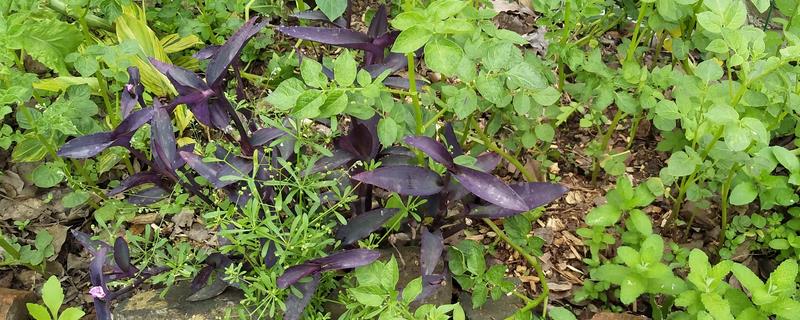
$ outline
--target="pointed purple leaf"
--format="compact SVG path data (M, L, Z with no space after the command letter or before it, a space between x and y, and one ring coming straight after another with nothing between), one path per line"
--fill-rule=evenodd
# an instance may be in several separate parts
M273 241L267 240L266 243L267 248L264 260L264 264L267 268L271 268L272 267L277 263L278 259L276 255L276 251L277 249L275 244Z
M199 91L201 92L209 90L209 86L198 75L193 72L183 68L159 61L152 57L149 57L150 63L158 70L168 78L180 95L187 95L193 92Z
M182 159L194 170L216 187L221 188L234 182L223 183L223 182L219 180L219 171L220 167L219 163L205 163L200 156L190 152L181 151L179 154Z
M400 210L395 208L382 208L363 213L349 220L347 224L339 227L336 233L336 238L342 240L342 245L349 245L354 243L357 241L366 237L383 226L383 224L393 217Z
M214 267L210 265L207 265L200 270L191 282L190 287L192 291L197 291L206 286L211 275L214 270Z
M421 238L420 259L421 273L423 276L432 275L441 257L444 246L443 237L441 230L437 230L433 233L429 232L427 228L423 228Z
M72 139L63 145L56 154L61 157L77 159L85 159L96 155L103 151L112 145L114 141L112 133L108 132L101 132Z
M317 273L321 271L321 266L318 264L309 262L298 265L293 266L285 270L283 274L277 279L276 283L279 288L284 289L295 283L301 279L307 276Z
M361 182L377 186L384 189L404 195L423 196L435 194L442 190L440 178L436 173L423 167L398 165L396 166L381 167L371 171L363 172L353 176L352 179Z
M422 136L409 136L404 139L406 143L419 149L429 156L433 160L440 163L445 166L448 170L453 171L455 170L455 164L452 156L444 145L428 137Z
M147 107L149 108L144 108L132 113L121 122L112 132L114 139L126 134L133 133L144 125L152 119L154 112L153 107Z
M362 33L346 29L334 28L306 27L296 27L278 26L276 30L289 36L300 39L313 41L333 45L339 46L356 45L371 44L371 39L366 35Z
M372 20L369 26L367 34L369 38L376 38L388 32L388 17L386 5L381 4L378 9L373 16Z
M356 159L356 158L351 152L339 149L335 149L331 157L325 157L318 160L311 169L310 173L316 173L325 172L341 168L347 165Z
M210 122L212 126L220 129L224 129L228 127L231 120L231 116L226 110L225 104L230 104L226 97L222 96L217 97L209 100L208 103L210 119Z
M115 241L114 246L114 251L113 256L117 266L119 269L128 274L132 269L130 262L130 252L129 247L126 241L122 237L118 237Z
M322 11L318 10L306 10L289 15L291 16L300 19L316 21L321 21L329 23L341 28L346 28L346 21L340 17L335 20L331 22L328 18Z
M250 138L250 142L252 146L261 146L266 144L274 140L287 134L286 132L277 128L263 128L253 132Z
M188 297L187 296L186 301L193 302L207 300L215 297L221 294L229 287L229 283L223 280L224 273L218 272L214 281L198 290Z
M464 154L463 150L453 128L452 123L447 122L443 130L444 137L446 142L453 150L452 156L456 157Z
M523 199L530 210L542 206L559 198L569 190L562 185L553 183L539 182L526 183L511 185L510 187L516 191ZM487 205L472 209L469 214L470 216L479 217L498 218L512 216L524 212L524 211L508 209L495 205Z
M213 57L219 50L221 46L217 45L210 45L206 47L202 49L201 49L191 56L195 58L195 59L202 60L207 60Z
M381 255L379 251L364 249L352 249L338 252L325 257L312 260L310 262L317 264L321 266L320 271L327 271L354 268L369 264L378 259Z
M96 320L112 320L110 309L108 306L107 302L97 298L93 298L93 301L95 309L95 316Z
M397 53L390 53L384 60L382 63L372 64L365 66L364 69L369 72L373 79L377 78L380 75L386 70L390 70L389 74L394 74L394 73L407 67L407 63L408 61L405 55Z
M211 87L217 87L220 83L229 66L237 60L245 44L263 28L267 23L266 18L259 22L259 17L254 17L248 21L225 42L213 56L207 67L206 74L206 78Z
M164 108L156 101L151 122L151 139L153 139L155 151L152 152L157 153L158 157L157 159L161 161L162 168L173 173L177 168L175 166L177 158L177 152L176 141L170 116Z
M130 203L136 205L142 206L151 204L159 201L170 193L160 187L153 187L138 192L129 196L126 200Z
M505 208L523 211L530 209L519 195L511 188L494 175L469 168L461 166L457 166L458 171L455 174L462 186L480 198L489 202Z
M144 106L144 102L142 96L144 89L143 85L140 82L140 73L137 67L132 66L128 68L129 80L123 89L120 96L120 106L121 118L124 119L129 116L138 102Z
M91 236L76 229L72 229L71 232L74 238L88 251L93 255L96 256L99 248L106 248L106 250L110 250L113 248L108 244L99 240L92 240Z
M286 310L284 313L284 320L299 320L302 315L304 310L309 303L315 292L319 284L321 278L319 274L312 275L311 281L296 283L295 288L301 293L302 297L298 297L293 294L289 294L285 302Z

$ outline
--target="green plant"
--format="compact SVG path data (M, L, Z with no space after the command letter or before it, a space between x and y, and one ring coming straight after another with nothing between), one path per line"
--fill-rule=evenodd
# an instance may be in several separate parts
M5 252L1 265L20 265L25 266L42 274L45 274L45 269L47 261L55 254L54 248L52 243L53 238L45 229L37 232L33 245L28 244L22 245L15 241L6 239L4 235L0 235L0 246Z
M475 308L479 308L486 303L488 296L497 301L502 295L507 294L515 290L515 286L513 282L505 278L506 266L502 264L496 264L487 268L485 260L485 252L483 245L471 240L464 240L449 248L449 253L450 259L448 264L453 276L462 288L472 291L472 304Z
M86 314L81 309L74 307L67 308L61 311L64 298L64 294L59 279L55 276L51 276L44 284L42 288L42 297L44 305L29 303L25 304L30 315L36 320L79 320Z

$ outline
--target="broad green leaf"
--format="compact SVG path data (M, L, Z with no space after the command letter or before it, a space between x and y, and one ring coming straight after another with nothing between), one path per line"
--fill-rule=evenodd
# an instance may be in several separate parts
M317 88L323 88L327 83L327 78L322 71L322 65L316 61L307 58L302 60L300 69L302 78L305 83L309 86Z
M649 234L641 244L640 251L641 259L643 263L651 264L655 264L661 261L664 251L664 242L660 235L654 234Z
M476 83L477 88L482 97L491 102L496 104L501 102L506 93L504 86L503 80L497 76L493 76L482 73L478 76Z
M697 65L695 70L695 74L702 79L706 83L720 79L723 75L723 70L721 66L717 63L715 59L709 59L711 60L706 60Z
M601 281L605 281L613 284L620 285L622 284L626 276L631 272L630 268L624 266L613 264L604 264L590 271L592 279Z
M422 291L422 278L418 277L410 281L403 290L402 297L403 303L408 304L412 302Z
M297 97L297 101L293 110L292 115L300 119L309 119L318 117L321 113L320 109L326 101L326 95L316 90L309 90L304 92Z
M465 87L460 90L458 95L453 100L452 107L458 119L465 119L473 113L477 109L478 105L478 99L476 94L473 89L469 87Z
M385 117L380 119L377 126L379 139L382 145L386 146L393 145L397 140L401 133L400 131L401 129L395 120L389 117Z
M390 23L395 29L400 30L405 30L412 27L416 25L422 25L426 23L426 17L421 13L417 11L406 11L399 14L392 19Z
M617 256L626 266L630 267L634 267L640 264L641 260L640 254L634 249L630 247L626 246L622 246L617 249Z
M45 283L42 288L42 297L43 301L50 311L53 316L57 315L61 306L63 302L64 296L60 282L56 276L51 276Z
M726 125L736 123L739 121L739 115L735 109L728 105L724 104L714 104L706 113L704 117L713 123L721 125Z
M348 0L316 0L316 3L319 8L326 16L330 21L333 21L340 17L344 13L346 9L348 4Z
M764 284L758 277L755 273L746 266L738 263L733 265L731 270L738 280L746 289L752 293L759 289L763 289Z
M771 294L778 295L784 297L792 297L796 290L795 282L798 274L798 262L794 259L786 259L771 273L769 278L766 283L767 287Z
M538 139L546 142L550 142L554 139L555 131L553 127L550 124L544 123L536 126L534 130L535 134Z
M646 282L639 276L635 274L629 274L622 282L620 285L621 288L620 293L620 301L624 304L630 304L635 301L638 297L646 291Z
M64 178L64 174L62 169L51 163L46 163L37 167L32 173L31 178L35 185L41 188L48 188L53 187L59 184Z
M344 87L350 87L354 82L356 78L357 71L357 64L355 60L349 50L344 50L334 61L334 78L336 82L340 85Z
M75 307L71 307L66 309L59 315L58 320L80 320L85 314L85 312Z
M738 125L732 125L726 127L724 131L724 139L726 144L731 151L742 151L746 149L752 142L752 138L749 130Z
M650 218L643 211L638 209L630 210L629 216L632 229L635 230L641 234L646 235L652 234L652 223Z
M535 68L527 63L520 63L511 68L508 72L509 77L517 80L520 84L526 88L531 89L543 89L547 87L547 82L543 75ZM535 95L533 99L536 99Z
M678 151L671 155L668 161L668 165L665 169L668 174L675 177L679 177L691 175L695 170L697 165L699 164L697 160L689 157L689 155L682 151Z
M672 120L678 120L682 117L675 102L670 100L662 100L658 102L655 108L655 111L657 115L665 119Z
M576 316L570 311L567 309L563 307L554 307L549 310L549 314L551 319L554 320L577 320Z
M441 73L446 76L451 76L455 74L458 66L454 61L460 61L463 56L463 50L454 42L445 38L437 37L425 45L424 50L425 64L433 71Z
M51 317L45 307L41 305L31 303L27 303L26 306L29 313L35 320L51 320Z
M711 12L705 11L707 12L702 12L697 14L696 16L698 24L708 31L714 33L720 33L722 29L722 18L718 14Z
M410 53L424 46L432 36L433 32L419 25L415 25L401 32L396 39L394 44L392 47L392 52L405 53Z
M426 8L426 12L434 18L438 20L443 20L447 18L455 15L463 9L468 3L467 1L459 0L437 0L432 3Z
M6 46L11 49L23 50L27 54L62 75L70 75L64 61L66 56L76 50L83 40L81 32L75 25L66 23L56 19L36 19L32 17L24 17L21 22L18 17L13 17L7 31Z
M796 155L790 151L780 146L771 147L773 154L779 163L783 166L789 171L793 173L800 172L800 157Z
M719 295L715 293L704 293L700 296L703 304L708 312L713 316L715 320L732 320L734 319L731 313L730 306L726 300L725 300Z
M598 226L607 227L615 224L619 219L622 213L617 207L611 204L605 204L591 210L586 216L585 220L587 225L592 226Z
M735 205L745 205L751 203L758 196L758 191L756 187L753 183L749 181L745 181L737 184L732 190L729 199L730 204Z
M17 143L12 152L12 160L16 162L34 162L42 160L47 153L45 146L30 134L25 134Z
M86 202L90 198L90 193L81 190L77 190L65 195L62 199L62 205L66 208L71 208L76 207Z
M399 270L398 266L397 261L393 255L389 261L384 264L383 270L381 270L382 274L380 278L380 283L384 290L394 290L396 285L399 278Z
M358 286L360 287L352 288L348 289L348 292L360 303L367 306L377 307L383 304L386 293L382 291L376 287L368 287Z
M549 106L559 101L561 97L561 93L556 89L550 86L536 92L533 95L534 100L539 104L545 106Z
M339 115L343 113L347 108L349 100L347 93L343 91L330 91L326 98L324 103L320 110L320 114L318 117L326 118Z
M279 85L266 99L269 103L281 110L287 110L293 108L299 96L307 89L306 88L302 81L296 78L290 78L278 84Z

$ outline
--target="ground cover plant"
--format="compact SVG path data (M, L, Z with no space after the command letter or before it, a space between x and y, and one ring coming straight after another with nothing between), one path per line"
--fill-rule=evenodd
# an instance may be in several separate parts
M43 303L26 305L33 319L112 319L127 311L115 307L141 292L156 290L162 297L189 288L180 304L214 303L223 292L242 292L241 302L223 312L232 319L621 319L631 314L656 319L793 319L800 311L797 262L800 249L800 84L800 2L792 0L525 1L407 0L77 1L22 0L0 5L0 238L0 285L40 293Z

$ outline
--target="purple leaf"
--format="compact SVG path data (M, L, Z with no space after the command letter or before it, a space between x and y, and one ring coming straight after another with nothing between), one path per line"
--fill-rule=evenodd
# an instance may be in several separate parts
M211 87L217 87L220 83L229 66L238 59L245 44L263 28L267 24L266 20L258 22L259 17L254 17L248 21L226 41L213 56L206 69L206 78Z
M108 244L99 240L92 240L90 236L87 234L77 230L78 229L72 229L71 232L74 238L88 251L93 255L96 256L99 248L106 248L106 250L110 250L113 248Z
M101 247L96 251L92 260L89 265L89 271L90 281L93 286L98 286L103 288L106 294L110 293L109 292L106 283L103 270L106 261L109 248L105 247Z
M152 57L149 57L149 60L152 65L169 79L180 95L187 95L198 91L202 92L210 90L206 82L193 72L183 68L159 61Z
M267 248L264 260L264 264L267 268L271 268L273 266L277 263L278 259L276 255L276 246L274 242L270 240L267 240L266 243Z
M387 9L385 5L381 4L378 9L373 16L373 17L368 29L367 36L374 39L388 32L388 18Z
M396 166L381 167L371 171L363 172L353 176L352 179L364 183L371 184L390 191L405 195L423 196L435 194L442 190L440 178L436 173L426 168L411 166L398 165Z
M114 246L114 251L113 256L118 268L122 271L129 274L132 269L130 262L130 252L129 247L126 241L122 237L118 237L115 241Z
M474 165L483 172L490 173L499 165L501 158L498 154L491 152L486 152L476 157L476 161Z
M421 273L423 276L432 275L440 259L444 247L442 231L437 229L434 233L429 232L426 227L422 229L421 239L420 258Z
M301 293L302 297L298 297L295 295L290 293L285 302L286 309L284 313L284 320L299 320L305 308L308 304L313 296L319 284L321 277L317 274L312 276L310 281L300 283L295 285L295 288Z
M463 150L456 136L452 123L447 122L443 130L444 137L446 142L453 150L452 156L456 157L464 154Z
M138 192L128 197L127 201L132 204L142 206L151 204L159 201L165 197L169 192L165 190L160 187L153 187Z
M263 128L253 132L250 138L250 142L252 146L261 146L266 144L274 140L287 134L286 132L277 128Z
M214 267L210 265L207 265L200 270L191 282L190 287L192 291L197 291L206 286L211 275L214 270Z
M371 119L366 121L360 121L354 122L349 133L341 138L337 141L339 147L356 155L359 159L364 160L373 159L379 151L380 145L377 133L377 119Z
M398 71L407 67L407 63L408 61L405 55L397 53L390 53L384 60L382 63L372 64L365 66L364 69L369 72L372 78L375 79L385 71L390 70L389 74L393 74Z
M395 208L382 208L363 213L349 220L347 224L339 227L336 233L336 238L342 240L342 245L349 245L354 243L359 240L364 238L376 230L382 227L384 223L393 217L400 210Z
M308 27L299 26L295 27L279 26L276 30L289 36L300 39L313 41L332 45L341 46L356 45L371 44L371 39L366 35L362 33L346 29L332 28Z
M182 159L186 161L189 166L216 187L221 188L234 182L229 182L224 185L219 179L219 163L207 163L203 161L201 157L197 155L192 152L186 152L182 151L178 153Z
M511 185L511 188L517 192L523 199L530 210L541 206L551 202L559 198L569 190L567 188L559 184L540 182L535 182L531 183L526 183ZM479 206L471 210L469 216L479 217L498 218L512 216L524 212L524 211L508 209L495 205Z
M283 274L276 280L278 288L284 289L295 283L301 279L305 277L310 275L315 274L321 271L321 266L315 263L308 262L303 264L293 266L285 270Z
M515 191L492 174L487 173L462 166L457 166L458 170L454 173L463 187L482 199L505 208L522 211L531 209Z
M451 155L444 145L430 138L423 136L408 136L403 140L408 144L421 150L435 161L440 163L446 167L449 171L455 171L456 165Z
M144 108L132 113L121 122L112 132L114 139L118 139L119 137L136 131L152 119L155 110L151 107L147 107L149 108Z
M213 57L219 50L221 46L217 45L210 45L206 47L202 49L201 49L191 56L195 58L195 59L202 60L207 60Z
M315 259L310 261L321 266L320 271L325 271L345 269L355 268L361 266L369 264L378 259L381 255L379 251L364 249L353 249L338 252L322 258Z
M140 103L144 108L144 101L142 96L144 89L143 85L140 82L140 73L137 67L132 66L127 69L129 76L129 81L125 86L120 96L121 112L121 118L124 119L128 117L137 103Z
M218 272L214 281L195 292L193 294L186 298L186 301L193 302L205 300L213 298L219 295L223 292L229 287L229 283L223 280L224 273Z
M208 100L209 108L210 125L220 129L225 129L230 124L231 118L229 114L226 110L225 105L230 103L224 95Z
M57 153L58 156L67 158L80 159L88 158L96 155L103 151L112 145L114 141L112 132L101 132L80 137L75 138L69 141L62 146Z
M154 160L159 160L162 168L171 173L178 168L175 167L177 156L176 139L174 134L170 116L167 112L156 100L151 123L151 137L154 149L152 152L157 155Z
M112 196L126 191L137 186L148 183L160 184L161 178L158 174L148 171L142 171L144 172L139 172L121 181L119 186L116 187L107 192L107 196Z
M356 158L351 152L339 149L334 149L332 157L325 157L320 159L316 162L312 168L310 173L314 173L325 172L341 168L347 165L356 159Z

